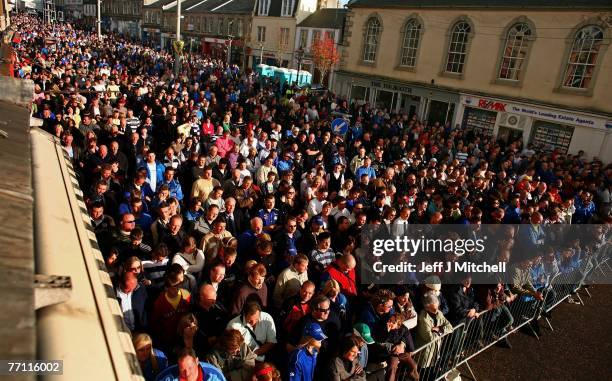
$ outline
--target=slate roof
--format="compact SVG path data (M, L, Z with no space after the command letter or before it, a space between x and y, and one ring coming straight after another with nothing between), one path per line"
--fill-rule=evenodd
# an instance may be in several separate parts
M558 9L571 8L606 9L612 9L612 1L608 0L503 0L350 0L348 6L353 7L378 8L387 8L391 7L398 8L510 8L514 9L519 8L554 8Z
M282 1L284 0L271 0L270 6L268 14L269 17L281 17L282 5ZM300 1L301 0L295 0L294 3L294 8L292 12L292 17L294 16Z
M339 29L343 29L344 21L345 17L348 10L343 8L323 8L310 15L300 23L299 22L298 27L317 28Z
M255 6L256 0L187 0L181 2L181 7L183 12L209 13L232 14L251 14L253 11ZM158 2L164 2L165 5L177 0L161 0ZM176 11L176 4L171 8L167 10L171 12Z

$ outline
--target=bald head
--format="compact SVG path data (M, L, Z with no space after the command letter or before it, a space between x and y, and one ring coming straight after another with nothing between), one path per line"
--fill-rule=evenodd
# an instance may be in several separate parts
M263 221L262 219L258 217L255 217L251 219L250 223L252 231L256 234L260 234L262 232L263 228Z
M215 304L217 297L217 293L215 289L211 284L205 284L200 287L199 292L199 298L198 302L201 307L207 310L211 308Z
M344 271L349 271L355 268L356 266L356 262L355 258L352 254L348 253L343 255L340 259L341 266L342 266Z

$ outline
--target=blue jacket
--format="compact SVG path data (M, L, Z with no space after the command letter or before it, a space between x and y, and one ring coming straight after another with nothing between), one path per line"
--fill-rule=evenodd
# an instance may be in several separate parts
M171 180L173 181L167 182L163 179L160 185L167 185L169 189L170 195L171 197L175 197L177 200L182 201L184 197L181 185L180 184L176 179Z
M574 204L576 209L575 213L572 217L572 224L587 224L595 212L595 205L591 200L586 206L580 197L576 197Z
M165 370L168 366L168 360L165 354L161 351L157 349L153 349L153 356L155 356L157 363L157 367L156 371L154 371L152 363L149 358L144 364L141 364L141 368L146 381L154 381L157 374Z
M289 381L310 381L314 380L314 374L317 358L316 349L313 354L309 353L305 348L298 348L291 353L289 361Z
M159 162L156 162L156 184L154 184L157 191L157 186L162 182L164 178L165 166ZM151 174L149 168L149 167L145 161L144 166L144 167L147 171L147 181L150 185L151 178ZM151 185L151 188L153 188L153 185Z

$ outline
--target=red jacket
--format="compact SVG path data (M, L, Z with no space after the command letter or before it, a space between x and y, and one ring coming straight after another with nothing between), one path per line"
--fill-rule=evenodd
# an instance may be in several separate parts
M355 296L357 295L355 270L353 269L349 270L348 273L345 273L340 270L336 262L334 262L327 267L326 272L329 274L330 278L336 280L340 285L342 293L346 296Z
M162 292L155 301L152 312L152 317L150 326L153 331L160 342L161 346L165 348L171 347L175 343L178 323L181 318L190 311L191 299L190 295L182 297L176 309L175 310L165 297L165 292ZM181 290L181 292L186 292L186 290Z

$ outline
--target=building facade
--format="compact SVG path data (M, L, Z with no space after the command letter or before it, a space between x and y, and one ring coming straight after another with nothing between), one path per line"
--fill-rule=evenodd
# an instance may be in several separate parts
M102 22L103 30L110 32L120 33L125 36L128 36L134 39L141 39L142 31L142 16L143 4L142 0L106 0L101 3Z
M341 53L342 34L344 29L344 21L347 10L343 8L323 8L310 15L297 26L295 37L295 45L296 49L304 49L304 56L301 65L301 69L308 71L313 74L313 83L322 83L327 85L333 83L334 67L326 76L326 78L321 78L321 73L314 66L312 60L311 48L313 43L317 40L330 39L334 41L339 53Z
M274 66L296 68L298 64L296 57L296 26L320 8L337 7L337 1L333 0L257 0L254 11L251 33L251 40L248 45L250 54L249 65L253 67L260 63Z
M232 62L243 64L245 55L246 43L249 37L250 26L255 0L235 0L230 2L218 0L189 0L181 2L181 38L185 43L185 50L194 52L198 51L212 56L216 58L226 58L230 53ZM170 49L172 41L176 38L176 22L177 2L160 0L156 2L145 5L143 17L144 39L165 49Z
M10 25L10 21L9 12L10 11L12 6L8 1L9 0L0 0L0 32L2 32L7 29Z
M76 20L80 20L83 16L83 0L64 0L64 11L65 15L64 15L67 19Z
M539 5L523 0L492 2L485 8L481 2L471 0L445 1L354 0L350 5L346 20L341 64L334 81L334 91L358 102L369 102L373 106L417 115L430 123L450 123L476 129L501 139L520 139L541 149L575 153L582 150L607 162L612 161L612 68L612 56L608 49L612 36L612 4L601 0L586 0L574 2L570 5Z

